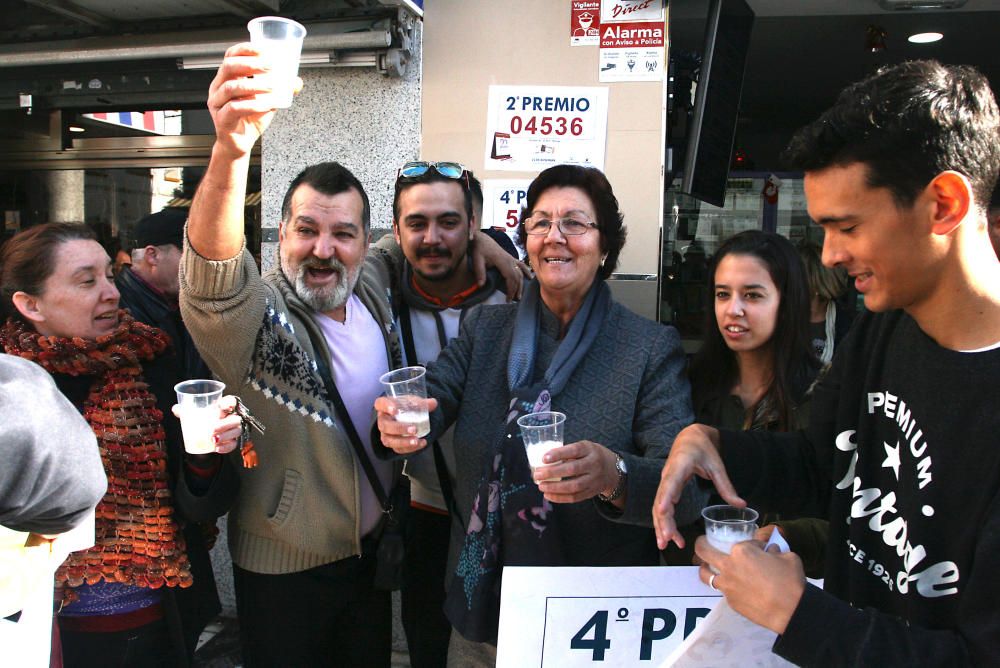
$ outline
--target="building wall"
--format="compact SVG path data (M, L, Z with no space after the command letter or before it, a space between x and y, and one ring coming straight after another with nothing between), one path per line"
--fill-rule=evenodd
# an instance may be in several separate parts
M316 68L299 71L305 85L292 107L278 112L262 141L262 226L263 230L262 263L268 269L276 259L277 235L281 202L288 184L305 166L324 161L338 161L352 171L364 186L371 202L372 228L390 228L393 187L399 165L419 157L421 108L421 44L419 26L414 55L404 78L387 78L371 68Z
M660 230L662 223L665 81L600 83L598 46L569 46L571 2L519 0L498 3L481 0L436 0L427 3L425 14L422 156L431 160L457 160L475 171L479 178L534 178L535 172L484 171L488 93L490 85L592 86L609 88L605 172L620 203L629 235L616 272L635 275L659 274ZM656 318L656 280L620 281L609 282L615 297L643 316Z

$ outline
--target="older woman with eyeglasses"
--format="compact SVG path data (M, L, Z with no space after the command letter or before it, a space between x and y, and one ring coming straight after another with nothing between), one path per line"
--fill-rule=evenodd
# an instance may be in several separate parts
M626 236L616 198L604 174L593 168L562 165L545 170L530 185L519 231L535 274L519 304L480 307L466 317L458 336L427 371L432 427L427 438L418 438L412 426L395 420L396 404L386 397L376 400L382 443L400 455L416 452L453 424L456 467L449 570L452 574L445 610L454 628L448 665L493 665L499 613L499 577L503 565L560 566L633 566L659 563L649 514L663 461L677 432L693 420L688 386L684 373L685 359L676 330L639 317L613 300L606 282L616 265ZM565 413L564 446L548 451L541 466L531 472L517 425L518 417L543 410ZM682 522L695 519L699 509L693 488L681 505Z

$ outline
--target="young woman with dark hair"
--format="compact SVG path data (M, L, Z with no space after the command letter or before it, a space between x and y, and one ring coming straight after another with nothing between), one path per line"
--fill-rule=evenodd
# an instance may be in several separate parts
M715 255L710 271L711 300L703 345L691 364L692 397L697 421L730 428L786 431L799 428L805 421L801 411L803 400L820 367L812 348L809 327L810 305L807 279L801 262L791 242L777 234L752 230L734 235L724 242Z
M710 268L711 303L702 347L691 363L690 376L696 422L733 430L793 431L804 427L808 421L808 391L821 367L812 347L809 329L810 305L807 280L802 262L792 244L784 236L752 229L728 238L717 251ZM803 559L808 573L820 575L825 549L825 521L808 519L781 522L783 535ZM690 565L695 537L704 531L699 523L681 530L690 538L684 551L672 545L663 554L670 565ZM761 517L761 526L782 519L773 515Z

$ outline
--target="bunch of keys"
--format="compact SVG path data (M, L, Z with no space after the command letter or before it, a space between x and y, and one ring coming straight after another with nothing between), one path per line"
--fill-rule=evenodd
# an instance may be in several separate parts
M239 397L236 397L236 404L231 410L231 414L236 414L241 418L242 426L242 430L239 439L239 445L243 463L246 468L255 468L259 462L259 458L249 437L251 428L256 429L259 433L264 434L266 428L250 411L245 405Z

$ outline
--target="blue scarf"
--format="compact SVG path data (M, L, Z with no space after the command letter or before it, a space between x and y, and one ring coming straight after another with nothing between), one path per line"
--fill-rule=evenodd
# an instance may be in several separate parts
M596 278L539 383L532 384L540 328L542 303L537 280L529 284L517 311L507 370L511 396L504 436L486 459L453 580L449 587L444 609L453 626L466 640L496 643L500 606L500 575L504 565L558 566L566 563L559 538L552 505L544 498L533 480L516 419L522 415L551 409L552 398L563 390L576 367L585 357L600 332L611 303L610 291L603 280Z
M610 291L605 282L597 277L590 287L579 310L571 321L569 328L544 375L542 386L552 395L558 395L565 386L576 367L589 350L599 332L610 305ZM524 389L531 380L536 352L542 305L538 280L532 280L527 287L523 298L518 307L512 341L508 357L508 383L512 393Z

